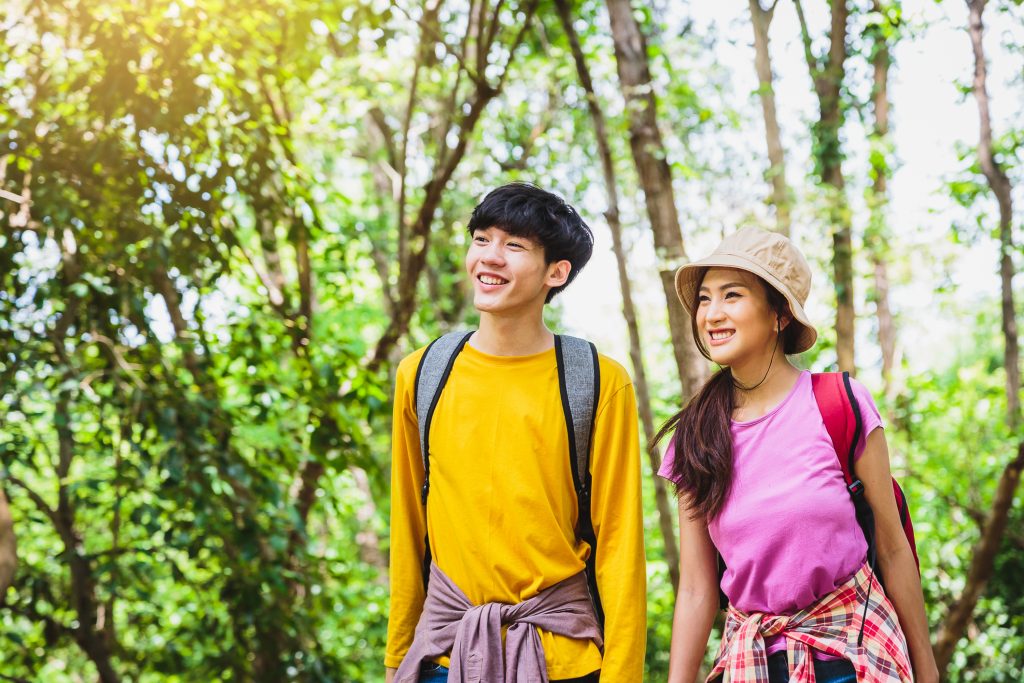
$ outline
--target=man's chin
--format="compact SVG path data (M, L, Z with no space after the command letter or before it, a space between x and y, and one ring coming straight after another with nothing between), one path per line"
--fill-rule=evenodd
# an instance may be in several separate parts
M531 310L531 306L522 302L499 301L484 299L485 300L474 299L473 305L477 312L481 314L486 314L503 317L516 317L526 315ZM543 306L541 304L541 315Z

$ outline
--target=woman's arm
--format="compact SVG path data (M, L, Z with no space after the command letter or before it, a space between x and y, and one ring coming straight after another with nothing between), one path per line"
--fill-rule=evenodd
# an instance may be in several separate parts
M875 522L878 565L886 584L886 595L893 604L909 647L915 681L922 683L938 682L938 673L931 646L919 573L909 543L903 530L892 489L888 449L883 429L875 429L868 435L864 452L857 462L856 473L864 484L866 496L874 514Z
M704 519L691 520L686 504L681 496L679 506L680 528L680 580L674 612L669 667L669 683L694 683L703 660L713 622L719 607L716 554Z

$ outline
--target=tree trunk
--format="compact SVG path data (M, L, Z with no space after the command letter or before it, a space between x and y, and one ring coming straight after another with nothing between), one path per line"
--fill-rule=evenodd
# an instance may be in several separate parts
M986 4L986 0L968 0L967 4L970 12L970 32L975 62L973 92L978 105L980 124L978 151L980 166L997 200L999 209L1000 271L1002 290L1002 331L1005 339L1004 360L1008 414L1008 422L1011 432L1015 432L1021 421L1019 352L1018 337L1012 282L1015 274L1012 258L1014 247L1012 232L1013 209L1012 202L1012 188L1008 177L996 160L993 149L991 121L986 81L987 73L983 41L982 15Z
M623 302L623 312L630 338L630 356L634 371L634 381L654 487L660 527L664 540L665 556L674 593L678 589L680 556L672 518L672 509L663 479L657 475L660 464L660 455L652 443L656 433L645 369L641 352L642 346L622 240L616 176L604 115L596 95L587 63L572 22L571 11L567 0L554 0L568 39L580 82L586 91L606 189L608 205L605 215L611 233Z
M789 237L791 226L791 206L790 193L786 179L784 151L781 140L781 130L778 122L773 85L773 76L769 46L769 29L778 0L773 0L769 9L763 9L759 0L749 0L754 36L755 58L755 67L759 83L758 93L762 105L768 154L770 165L767 175L772 187L771 201L776 211L776 230Z
M813 130L817 149L817 163L826 192L827 216L833 239L833 275L837 304L836 316L837 358L839 370L855 372L854 338L855 318L853 290L852 235L851 213L845 197L845 182L842 169L842 149L840 133L844 117L841 94L845 71L848 8L845 0L831 0L831 23L829 51L823 60L813 55L810 37L800 0L796 0L807 62L819 103L819 119Z
M13 581L17 565L17 555L16 538L8 500L2 487L0 487L0 607L5 603L6 591Z
M1009 515L1024 467L1024 439L1018 444L1016 457L1007 464L1000 478L995 496L980 538L972 550L972 558L963 592L952 606L937 635L933 649L940 677L945 680L945 675L957 643L963 636L971 619L976 604L992 574L995 559L1004 536Z
M888 206L887 185L889 170L889 123L888 76L891 60L889 48L884 30L877 27L872 59L874 87L872 96L874 113L873 150L871 156L873 180L868 203L872 213L865 243L873 266L874 294L878 324L878 335L882 356L882 375L887 396L891 395L891 377L895 359L896 336L895 325L889 303L888 252L886 246L888 242L887 210ZM884 13L880 0L873 0L873 10L877 13Z
M992 132L986 83L987 73L983 41L984 30L982 18L986 2L982 0L966 0L969 11L969 29L975 61L973 92L979 108L980 131L978 151L981 168L998 202L1000 218L1000 270L1002 285L1002 329L1005 340L1004 360L1006 369L1007 419L1012 433L1016 433L1021 421L1019 397L1020 383L1017 332L1012 285L1014 270L1010 256L1013 246L1011 229L1012 213L1011 188L1008 177L995 159L992 146ZM951 608L933 647L940 675L944 677L957 643L964 635L977 603L992 573L996 556L1005 533L1008 518L1024 467L1024 439L1018 444L1016 457L1005 466L981 536L973 551L965 588Z
M678 304L674 281L674 271L687 260L674 199L671 172L657 122L655 98L649 70L646 43L629 0L606 0L612 31L619 77L629 114L630 146L645 199L647 211L653 233L659 272L666 300L674 353L682 386L682 399L684 403L698 390L707 375L707 367L694 342L689 317L684 308Z
M106 633L97 627L99 602L91 564L84 551L82 538L76 527L76 508L66 484L74 455L74 441L68 393L62 391L57 400L55 414L55 424L58 437L58 504L53 519L64 546L64 552L70 575L71 605L76 612L78 623L74 630L74 636L79 645L96 667L101 683L118 683L120 679L113 666L112 648Z

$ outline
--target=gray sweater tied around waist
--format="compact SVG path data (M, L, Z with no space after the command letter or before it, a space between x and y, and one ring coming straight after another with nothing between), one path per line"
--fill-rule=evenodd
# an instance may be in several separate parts
M548 683L543 647L537 629L577 639L591 639L602 649L603 641L590 598L584 573L579 573L541 591L535 596L517 604L489 603L477 606L472 604L465 595L436 564L431 564L427 594L412 644L396 673L395 683L417 683L421 664L451 653L448 683ZM501 631L502 625L508 625L503 653Z

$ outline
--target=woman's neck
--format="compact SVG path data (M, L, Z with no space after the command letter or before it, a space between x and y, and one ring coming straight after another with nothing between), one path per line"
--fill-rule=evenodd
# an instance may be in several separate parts
M734 385L734 403L737 414L733 417L745 421L757 418L766 413L777 405L790 393L801 371L791 364L783 353L780 357L770 358L770 367L760 370L760 374L750 370L738 375L736 369L732 368Z

